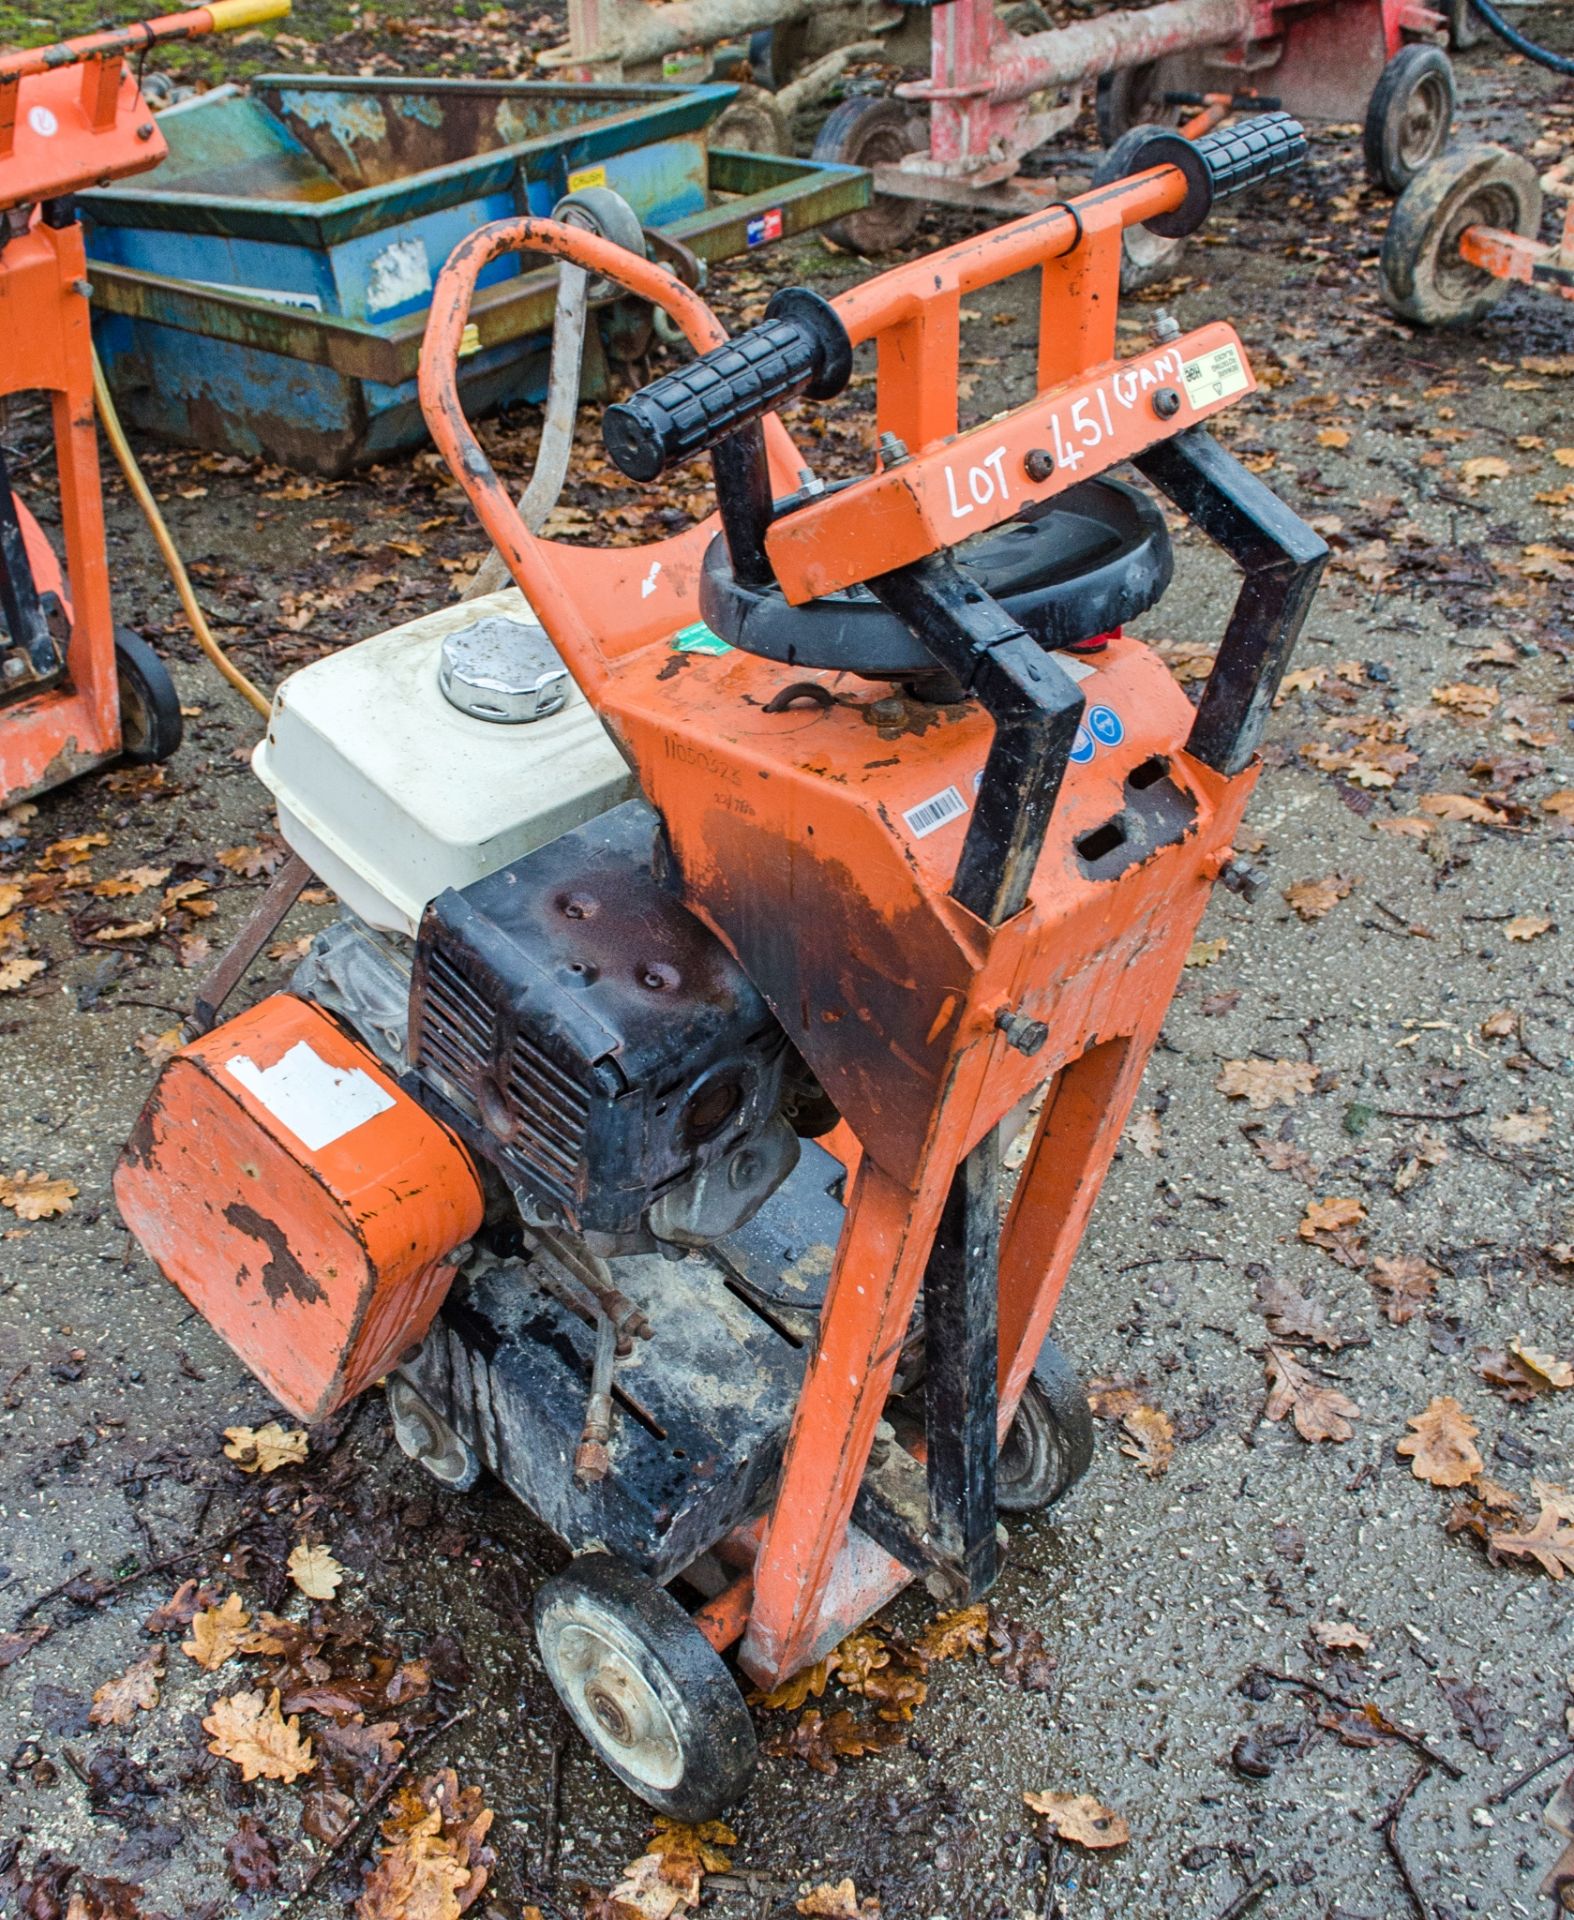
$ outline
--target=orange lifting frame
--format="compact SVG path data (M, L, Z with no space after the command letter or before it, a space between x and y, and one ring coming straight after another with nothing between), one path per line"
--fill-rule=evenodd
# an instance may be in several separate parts
M521 218L484 228L457 249L437 285L421 363L421 399L432 434L517 583L634 766L667 828L685 901L735 952L813 1067L856 1139L843 1232L771 1511L730 1545L757 1549L753 1566L695 1617L763 1685L808 1664L914 1577L849 1521L955 1172L1017 1105L1049 1082L1035 1139L999 1242L998 1434L1013 1418L1203 910L1258 772L1255 763L1227 777L1180 749L1193 720L1190 704L1149 649L1117 638L1100 661L1101 686L1165 730L1173 776L1197 805L1197 828L1125 876L1093 885L1078 870L1071 843L1121 806L1121 779L1104 755L1063 789L1024 909L992 928L949 897L956 839L942 833L906 844L892 831L890 809L913 801L983 762L993 724L970 704L870 772L869 730L854 710L813 729L802 714L761 715L784 669L744 653L674 673L671 637L697 618L698 572L718 522L630 550L568 547L529 534L461 411L454 364L478 272L516 249L569 259L665 309L701 353L727 338L708 306L663 270L577 229ZM1114 359L1120 231L1181 205L1183 175L1165 165L884 273L834 300L853 341L877 345L877 427L904 440L913 457L774 522L765 546L794 603L868 573L872 545L886 567L941 549L1197 422L1225 400L1190 406L1172 420L1133 406L1079 468L1028 481L1021 454L1116 374L1153 361L1178 386L1183 360L1238 343L1230 328L1213 325L1132 363ZM1035 267L1042 275L1037 399L958 436L956 375L961 301L974 290ZM999 445L999 494L946 528L947 480ZM1031 1058L1011 1049L996 1022L1006 1008L1045 1022L1050 1038ZM776 491L792 492L801 459L774 415L765 428Z

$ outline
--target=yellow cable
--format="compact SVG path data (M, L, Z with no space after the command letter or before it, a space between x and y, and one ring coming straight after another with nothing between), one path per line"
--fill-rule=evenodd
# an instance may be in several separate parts
M244 696L265 719L272 706L267 696L227 656L214 637L198 603L189 577L163 516L127 442L95 349L93 355L93 386L98 413L125 480L139 504L163 558L199 647L226 681Z

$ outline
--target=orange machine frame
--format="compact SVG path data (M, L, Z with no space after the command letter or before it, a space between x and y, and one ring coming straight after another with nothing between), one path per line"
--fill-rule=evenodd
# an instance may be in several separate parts
M695 1617L763 1685L805 1665L914 1576L849 1522L954 1175L1008 1114L1047 1083L1041 1121L999 1240L998 1435L1011 1424L1214 880L1223 869L1258 766L1220 772L1182 748L1196 716L1151 650L1118 636L1099 661L1099 697L1165 740L1165 769L1195 810L1195 828L1114 879L1089 880L1075 844L1122 806L1131 755L1103 754L1065 783L1021 911L991 927L950 897L957 833L905 834L901 815L948 785L966 793L989 748L993 723L971 702L883 731L882 689L822 675L832 702L768 712L767 703L797 671L738 651L711 658L673 651L672 638L697 619L699 571L716 520L654 545L598 551L541 540L525 529L462 412L453 375L477 274L510 250L551 254L611 277L668 312L700 352L727 338L704 302L663 270L577 229L521 218L484 228L457 249L438 283L420 369L429 428L514 577L630 760L665 824L684 900L736 954L830 1094L854 1139L845 1225L771 1512L730 1548L753 1565ZM882 566L935 553L1195 424L1253 384L1233 331L1216 324L1121 363L1114 344L1121 229L1180 207L1186 186L1178 168L1165 165L880 275L833 302L854 343L873 342L878 355L877 428L902 440L910 457L773 522L765 546L789 600L797 604ZM1043 277L1037 397L985 425L958 432L956 372L962 301L976 289L1032 268ZM1232 388L1175 412L1122 402L1222 353L1239 372ZM779 493L803 464L779 419L767 419L766 440ZM1085 455L1033 480L1023 457L1076 431ZM1006 1029L1016 1018L1044 1025L1041 1048L1019 1052Z

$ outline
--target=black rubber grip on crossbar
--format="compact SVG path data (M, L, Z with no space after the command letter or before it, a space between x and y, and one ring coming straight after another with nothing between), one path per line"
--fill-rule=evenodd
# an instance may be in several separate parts
M686 366L645 386L625 402L609 407L603 419L603 442L613 463L631 479L652 480L667 468L710 449L740 429L802 393L824 400L844 389L852 368L852 348L845 326L828 302L807 288L793 287L780 290L767 305L765 320Z
M1203 224L1215 200L1243 192L1299 165L1308 151L1303 127L1289 114L1272 111L1210 132L1193 142L1176 131L1156 128L1141 138L1122 136L1120 158L1123 174L1138 173L1163 164L1174 164L1186 177L1187 193L1180 207L1146 222L1149 229L1162 237L1177 238L1191 233Z

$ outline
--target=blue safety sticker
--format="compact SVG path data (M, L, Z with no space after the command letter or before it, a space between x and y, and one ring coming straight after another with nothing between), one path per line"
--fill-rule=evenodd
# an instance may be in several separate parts
M1114 710L1099 704L1088 711L1086 724L1093 737L1099 744L1109 747L1117 746L1124 737L1123 723Z
M1095 751L1095 741L1087 727L1079 725L1069 757L1072 762L1082 764L1092 761Z

